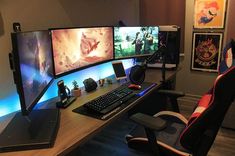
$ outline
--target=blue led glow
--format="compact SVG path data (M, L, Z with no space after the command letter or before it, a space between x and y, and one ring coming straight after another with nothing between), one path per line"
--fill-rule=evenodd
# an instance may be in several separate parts
M148 87L136 95L139 96L140 96L140 97L144 95L145 95L146 92L156 85L156 83L154 83Z
M102 64L88 68L85 69L71 74L67 75L55 80L54 81L43 96L42 97L39 102L42 102L49 99L57 96L58 95L57 90L58 92L57 86L57 82L60 80L64 80L64 82L68 88L73 88L72 83L75 79L80 87L84 86L82 81L88 78L92 78L96 81L103 78L113 75L114 73L111 62L107 62L107 63ZM11 94L6 97L2 99L0 99L0 116L2 116L10 113L16 111L20 110L20 104L18 95L16 92L12 92ZM133 66L134 61L132 59L128 59L126 60L122 60L125 69L127 69Z
M6 97L2 99L0 99L0 116L3 116L12 112L19 110L20 108L19 96L18 96L17 92L13 92L13 93Z

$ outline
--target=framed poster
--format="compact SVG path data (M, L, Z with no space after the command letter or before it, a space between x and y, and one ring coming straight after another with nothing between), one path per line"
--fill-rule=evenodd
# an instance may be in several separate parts
M226 1L227 0L195 0L194 9L194 28L224 28L225 19Z
M220 58L222 42L223 33L203 33L199 32L201 33L193 33L193 43L192 50L191 69L194 70L204 71L213 72L218 72L218 70Z

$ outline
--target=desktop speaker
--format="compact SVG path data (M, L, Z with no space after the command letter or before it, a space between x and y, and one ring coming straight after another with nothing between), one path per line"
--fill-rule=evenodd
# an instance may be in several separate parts
M95 82L96 81L91 78L87 78L89 79L85 79L83 82L85 89L87 92L90 92L96 89L97 87L97 83Z

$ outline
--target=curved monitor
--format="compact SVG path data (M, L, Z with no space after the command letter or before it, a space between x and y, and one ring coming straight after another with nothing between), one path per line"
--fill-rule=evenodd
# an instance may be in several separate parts
M115 59L131 58L135 57L146 56L153 54L158 48L158 44L159 40L158 39L159 27L157 26L140 26L136 27L114 27L114 47Z
M20 99L21 109L23 115L28 115L33 108L44 93L53 79L53 67L51 47L51 40L50 36L49 31L34 31L32 32L25 32L13 33L11 34L13 49L13 62L14 66L13 72L18 94Z
M76 71L88 66L111 60L113 59L113 27L92 27L88 28L78 28L52 29L51 32L52 42L54 61L54 69L55 69L54 73L56 77L57 77Z

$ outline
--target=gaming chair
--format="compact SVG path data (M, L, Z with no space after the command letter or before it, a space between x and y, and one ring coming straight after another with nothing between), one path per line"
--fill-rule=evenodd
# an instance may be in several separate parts
M230 41L224 49L223 53L224 59L221 63L222 66L212 88L198 101L198 104L191 116L188 120L178 112L166 111L162 111L152 116L140 113L134 114L130 118L144 128L136 130L127 135L126 136L126 140L130 148L141 150L149 149L156 155L163 156L168 155L195 156L206 156L215 139L226 113L234 99L235 95L235 66L233 66L235 60L234 49L235 45L233 40Z

